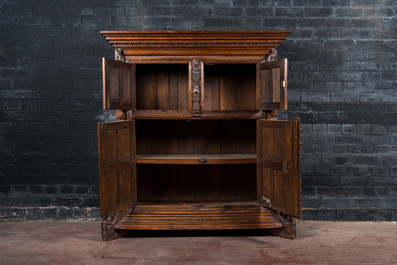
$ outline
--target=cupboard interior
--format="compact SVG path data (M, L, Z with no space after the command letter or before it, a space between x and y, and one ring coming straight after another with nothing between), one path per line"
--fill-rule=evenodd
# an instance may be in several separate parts
M203 100L203 111L250 111L255 110L256 86L256 64L214 64L216 65L204 64L204 87L202 92ZM190 98L188 86L189 86L189 69L188 64L136 64L136 88L137 110L166 110L189 111L189 106Z
M185 202L189 203L218 201L252 201L256 199L256 120L195 120L191 121L181 120L136 120L137 181L138 203L148 202L153 203L170 203ZM200 157L217 157L212 164L170 164L167 159L173 156L188 157L193 155ZM167 163L149 164L140 163L139 157L148 155L163 156ZM229 157L231 154L235 158L230 165L223 157ZM254 156L253 162L245 162L246 156Z
M170 110L187 111L189 110L188 77L188 64L136 64L136 87L137 109L140 110Z
M204 98L203 111L242 111L255 110L256 96L256 64L217 64L213 65L204 65Z

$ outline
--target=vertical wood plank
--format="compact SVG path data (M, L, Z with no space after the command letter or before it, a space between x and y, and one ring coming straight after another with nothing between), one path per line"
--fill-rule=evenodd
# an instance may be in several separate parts
M157 87L158 83L157 78L157 74L155 73L145 72L146 68L140 67L143 68L141 73L140 71L138 78L137 76L139 86L137 89L137 98L139 94L139 101L141 104L138 109L145 110L156 110L157 108Z
M270 84L272 84L272 79L271 70L262 70L261 73L261 102L262 104L265 103L271 102L272 89Z
M169 93L170 97L169 103L170 103L169 109L172 110L178 110L178 77L179 73L170 73L169 78L169 85L170 89Z
M132 151L130 138L131 139L130 133L130 129L128 128L125 128L117 130L117 160L121 162L131 160L131 151Z
M178 196L181 197L193 197L195 192L194 181L194 175L192 174L194 171L194 167L192 166L186 165L182 165L178 167Z
M221 122L221 136L222 134L221 141L221 153L224 154L229 154L236 153L237 138L238 130L238 121L232 120L225 120Z
M220 86L219 67L211 65L205 67L204 86L204 107L203 109L207 111L219 111L220 109Z
M280 103L280 68L275 68L271 70L272 78L272 102L276 103Z
M131 180L132 178L132 170L131 168L127 168L119 171L118 180L119 181L118 186L118 193L117 191L118 197L118 202L124 202L129 200L132 196L132 191L133 189Z
M108 94L108 96L116 101L119 101L120 99L120 95L119 88L121 87L119 83L119 69L117 68L107 67L109 68L106 68L107 73L109 76L109 82L107 86L108 87L109 87L108 91L104 92L104 95ZM107 101L104 105L104 106L107 105ZM105 95L104 100L106 97Z
M221 196L235 196L236 194L236 165L221 165Z
M249 76L244 80L244 84L246 84L245 92L244 97L245 95L244 102L244 110L254 110L256 109L255 104L256 106L256 91L255 72L255 68L252 68L252 69Z
M255 100L256 104L255 105L255 110L262 110L262 106L261 102L262 96L262 76L261 65L259 62L256 66L256 83Z
M227 86L226 88L227 84L225 82L225 78L223 75L222 71L220 71L219 83L220 105L220 109L221 111L225 111L227 108L227 90L226 92Z
M181 111L189 111L190 106L189 104L190 100L190 96L188 88L188 76L184 73L178 73L178 110Z
M136 121L137 126L136 127L136 137L137 141L136 142L136 146L137 154L150 154L151 152L151 145L152 140L151 133L150 121L138 120L140 121Z
M151 175L150 168L151 170L151 165L143 164L139 164L137 167L137 177L138 197L138 202L141 202L145 200L145 198L149 197L154 195L153 187L151 179Z
M160 110L169 110L170 108L170 93L169 78L169 74L166 72L158 72L157 75L157 81L158 79L157 88L157 109Z
M194 128L194 152L192 153L203 154L201 153L206 153L207 148L207 144L206 137L205 137L208 132L208 127L205 127L206 122L204 121L197 121L193 124L195 125ZM196 126L200 124L200 126Z
M273 128L266 127L262 127L261 132L261 141L262 139L261 148L262 160L272 160L274 155L274 137L275 137ZM262 188L262 196L267 200L273 198L273 194L274 182L273 184L274 177L274 173L272 169L266 168L262 168L262 177L261 175L262 181L261 180ZM275 148L278 149L278 147Z
M236 183L236 196L250 196L253 198L251 199L256 199L256 165L252 164L242 164L237 166Z
M177 142L178 140L177 153L180 154L192 154L194 151L194 129L192 125L193 122L189 121L182 121L177 131ZM194 177L191 173L194 169L190 166L182 165L178 167L177 178L177 197L188 197L194 195Z
M166 121L159 121L155 122L151 122L151 126L152 130L151 129L152 136L151 153L154 154L169 154L170 152L170 124Z
M114 147L117 147L117 130L108 130L105 136L106 138L105 142L108 143L103 147L104 149L103 151L104 157L103 163L113 163L117 162L117 148Z
M239 153L255 153L256 151L256 125L255 120L240 120L242 121L238 121L238 132L236 144L236 152Z
M130 69L120 68L118 72L119 76L120 92L119 90L120 95L119 99L121 104L127 104L130 102L131 98L131 88L132 90L131 83L131 74Z

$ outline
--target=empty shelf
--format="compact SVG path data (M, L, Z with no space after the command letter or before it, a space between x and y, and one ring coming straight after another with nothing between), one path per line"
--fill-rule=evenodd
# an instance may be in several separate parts
M146 154L144 155L137 155L137 163L144 164L236 164L257 163L256 154L188 154L184 155L156 154Z

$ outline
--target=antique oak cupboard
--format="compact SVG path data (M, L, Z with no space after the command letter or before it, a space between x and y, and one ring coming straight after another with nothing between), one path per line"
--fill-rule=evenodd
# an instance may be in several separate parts
M215 230L238 229L267 229L273 234L288 238L294 238L296 234L295 218L300 218L300 119L285 121L277 120L277 110L287 110L287 59L277 60L277 48L292 31L105 31L101 33L115 49L116 60L103 58L103 108L116 110L116 122L98 123L100 194L100 214L102 218L102 237L104 241L119 237L127 230Z

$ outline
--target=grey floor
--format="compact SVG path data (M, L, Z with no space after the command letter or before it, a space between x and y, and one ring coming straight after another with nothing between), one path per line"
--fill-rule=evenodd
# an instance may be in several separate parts
M100 222L33 221L35 222L0 222L0 265L14 264L166 264L301 264L397 264L397 223L377 223L361 222L353 223L331 222L298 222L298 237L294 240L285 239L269 236L259 236L248 233L224 232L215 234L209 233L195 233L191 234L179 233L164 234L156 233L148 233L140 234L135 237L124 238L104 243L100 240Z

